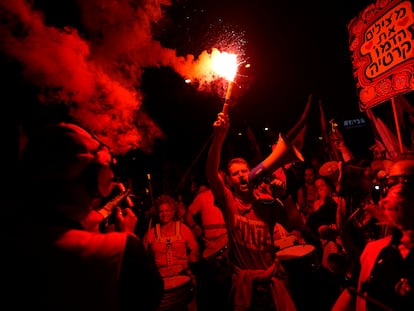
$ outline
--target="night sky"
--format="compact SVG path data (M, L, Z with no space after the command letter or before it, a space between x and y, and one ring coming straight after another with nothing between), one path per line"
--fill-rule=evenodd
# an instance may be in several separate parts
M12 108L13 118L8 118L6 125L22 124L29 133L44 121L65 119L67 114L81 119L82 123L97 134L102 134L120 150L120 173L129 178L143 178L148 173L154 174L156 191L174 188L193 166L202 166L207 146L212 133L212 124L223 103L222 86L201 89L195 84L187 84L184 80L193 68L184 66L182 59L190 55L196 60L201 53L215 47L237 53L242 64L251 64L249 69L240 68L230 110L232 128L229 134L229 141L232 145L229 155L237 152L246 157L250 155L243 140L236 134L251 129L258 139L264 154L269 151L268 145L274 142L276 132L286 133L300 117L310 93L315 103L321 100L327 120L333 119L341 124L344 120L365 117L358 107L348 47L347 23L372 1L343 0L335 1L236 1L232 0L212 1L199 0L153 1L74 1L35 0L30 14L20 15L23 1L0 0L1 14L5 14L0 28L4 103ZM348 131L350 143L357 153L370 143L367 129ZM269 127L272 131L263 133L263 127ZM353 136L358 136L362 143L357 143Z

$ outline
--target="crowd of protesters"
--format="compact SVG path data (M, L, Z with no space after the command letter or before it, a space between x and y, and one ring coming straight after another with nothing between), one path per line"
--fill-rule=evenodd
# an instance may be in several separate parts
M11 292L20 294L27 299L13 299L16 307L67 310L208 310L405 310L414 308L413 232L414 159L409 152L392 161L383 158L359 159L353 157L343 138L335 143L343 158L316 165L311 159L294 158L276 166L255 166L243 157L235 157L224 163L221 153L230 124L230 116L220 111L213 125L214 133L203 169L191 174L191 186L184 201L181 193L160 193L143 210L130 190L126 190L116 177L111 149L77 123L61 123L48 126L30 139L19 157L17 210L10 214L20 221L13 229L14 238L10 239L13 255L8 262ZM274 164L274 150L266 160Z

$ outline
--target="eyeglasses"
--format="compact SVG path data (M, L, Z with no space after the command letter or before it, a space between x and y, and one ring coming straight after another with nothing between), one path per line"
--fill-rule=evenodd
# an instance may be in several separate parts
M396 175L394 176L388 176L385 180L383 186L382 197L386 196L389 190L393 187L397 185L402 185L406 187L414 187L414 175Z

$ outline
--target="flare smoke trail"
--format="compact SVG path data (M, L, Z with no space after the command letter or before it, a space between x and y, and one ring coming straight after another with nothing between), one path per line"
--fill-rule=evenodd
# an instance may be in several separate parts
M141 76L145 67L169 66L185 78L198 82L200 88L205 87L214 77L203 69L206 61L210 61L210 54L205 50L197 58L192 55L178 56L175 50L165 48L152 37L151 25L161 20L163 16L163 9L172 5L171 0L74 0L70 2L77 11L77 25L67 24L58 26L47 22L50 18L47 11L40 10L40 6L35 7L36 2L43 2L44 9L53 4L53 0L34 1L16 0L0 0L0 52L22 64L23 78L38 89L38 101L45 105L52 105L58 101L68 105L70 115L112 147L115 153L124 153L133 148L140 148L149 152L155 139L165 137L158 125L141 109L143 95L140 90Z

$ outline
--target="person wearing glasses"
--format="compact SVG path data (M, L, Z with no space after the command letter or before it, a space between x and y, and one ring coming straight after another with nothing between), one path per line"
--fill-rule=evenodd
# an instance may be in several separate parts
M332 310L355 310L359 311L388 310L414 310L414 156L406 155L394 163L384 186L384 195L379 204L383 210L384 215L393 229L389 235L367 243L360 257L360 270L357 280L357 289L351 286L344 290Z
M102 202L112 191L114 174L112 165L114 160L109 148L96 137L77 124L63 122L48 125L30 136L21 156L19 181L20 203L16 218L19 222L19 228L15 231L16 245L15 250L12 254L16 260L14 279L18 299L13 299L13 309L69 310L156 310L162 299L164 283L152 257L146 253L143 243L134 233L137 217L131 209L115 207L115 231L103 233L98 230L103 217L99 211Z

